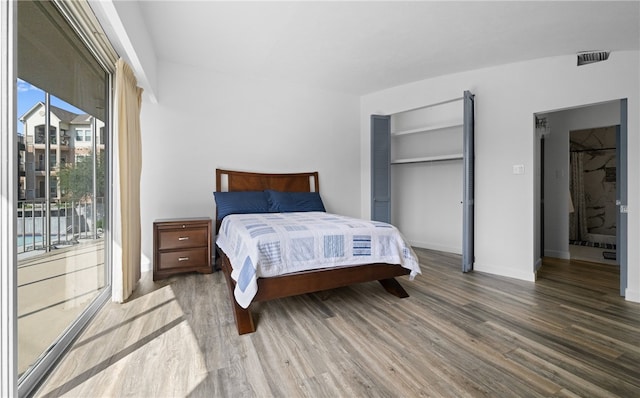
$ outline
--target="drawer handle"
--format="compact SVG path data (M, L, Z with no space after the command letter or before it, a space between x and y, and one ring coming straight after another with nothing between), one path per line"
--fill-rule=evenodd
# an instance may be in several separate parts
M184 261L188 261L189 259L189 257L179 257L178 260L180 262Z
M180 241L184 241L189 240L189 237L179 237L178 240Z

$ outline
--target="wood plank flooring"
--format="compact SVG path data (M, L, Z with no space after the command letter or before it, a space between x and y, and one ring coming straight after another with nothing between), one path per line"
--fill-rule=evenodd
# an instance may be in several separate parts
M640 304L626 302L618 294L617 266L546 259L535 284L481 273L461 274L459 256L417 249L423 273L413 281L398 278L411 297L401 300L387 293L377 282L257 304L254 308L258 332L238 337L222 273L181 275L155 284L147 274L133 299L123 305L109 303L96 317L38 393L39 397L75 396L80 397L400 397L640 397Z

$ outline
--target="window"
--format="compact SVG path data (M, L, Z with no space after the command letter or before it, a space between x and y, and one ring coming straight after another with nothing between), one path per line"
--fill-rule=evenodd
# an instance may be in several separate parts
M52 197L56 197L57 195L57 179L55 178L51 178L50 181L50 194Z
M46 140L44 132L44 125L40 125L35 127L35 143L38 144L45 144ZM50 126L49 130L50 142L50 143L54 145L57 143L56 140L56 129L54 126Z
M92 136L91 129L89 128L80 128L76 129L76 142L91 142L92 140Z

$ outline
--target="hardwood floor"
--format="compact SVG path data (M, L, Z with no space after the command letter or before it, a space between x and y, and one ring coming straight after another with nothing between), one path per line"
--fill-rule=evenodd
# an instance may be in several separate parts
M144 397L406 397L421 396L444 397L640 397L640 304L626 302L618 294L617 266L546 259L535 284L481 273L461 274L459 256L417 249L424 274L413 280L399 279L411 297L401 300L387 293L377 282L263 303L255 306L257 332L238 337L222 273L180 275L155 284L147 274L134 299L123 305L110 303L99 313L36 396L43 397L71 396L86 397L121 396Z

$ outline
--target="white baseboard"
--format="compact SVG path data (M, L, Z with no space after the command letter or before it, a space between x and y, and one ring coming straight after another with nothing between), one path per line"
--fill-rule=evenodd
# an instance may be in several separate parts
M632 302L640 303L640 291L638 290L634 290L627 288L625 291L625 300Z
M546 257L550 257L564 259L570 259L571 257L570 253L571 252L567 251L566 251L545 250L544 254L545 256Z
M503 276L526 281L535 282L536 278L536 273L532 269L528 271L521 269L508 268L502 267L498 267L490 265L480 264L476 262L474 265L474 271L484 272L496 275Z
M143 254L141 260L141 272L153 271L153 265L149 258L147 257Z
M537 271L539 270L542 265L542 258L539 258L536 262L534 266L535 272L537 276Z
M453 247L436 243L414 241L412 240L408 240L410 245L413 247L416 247L431 250L446 252L461 255L463 250L459 247Z

